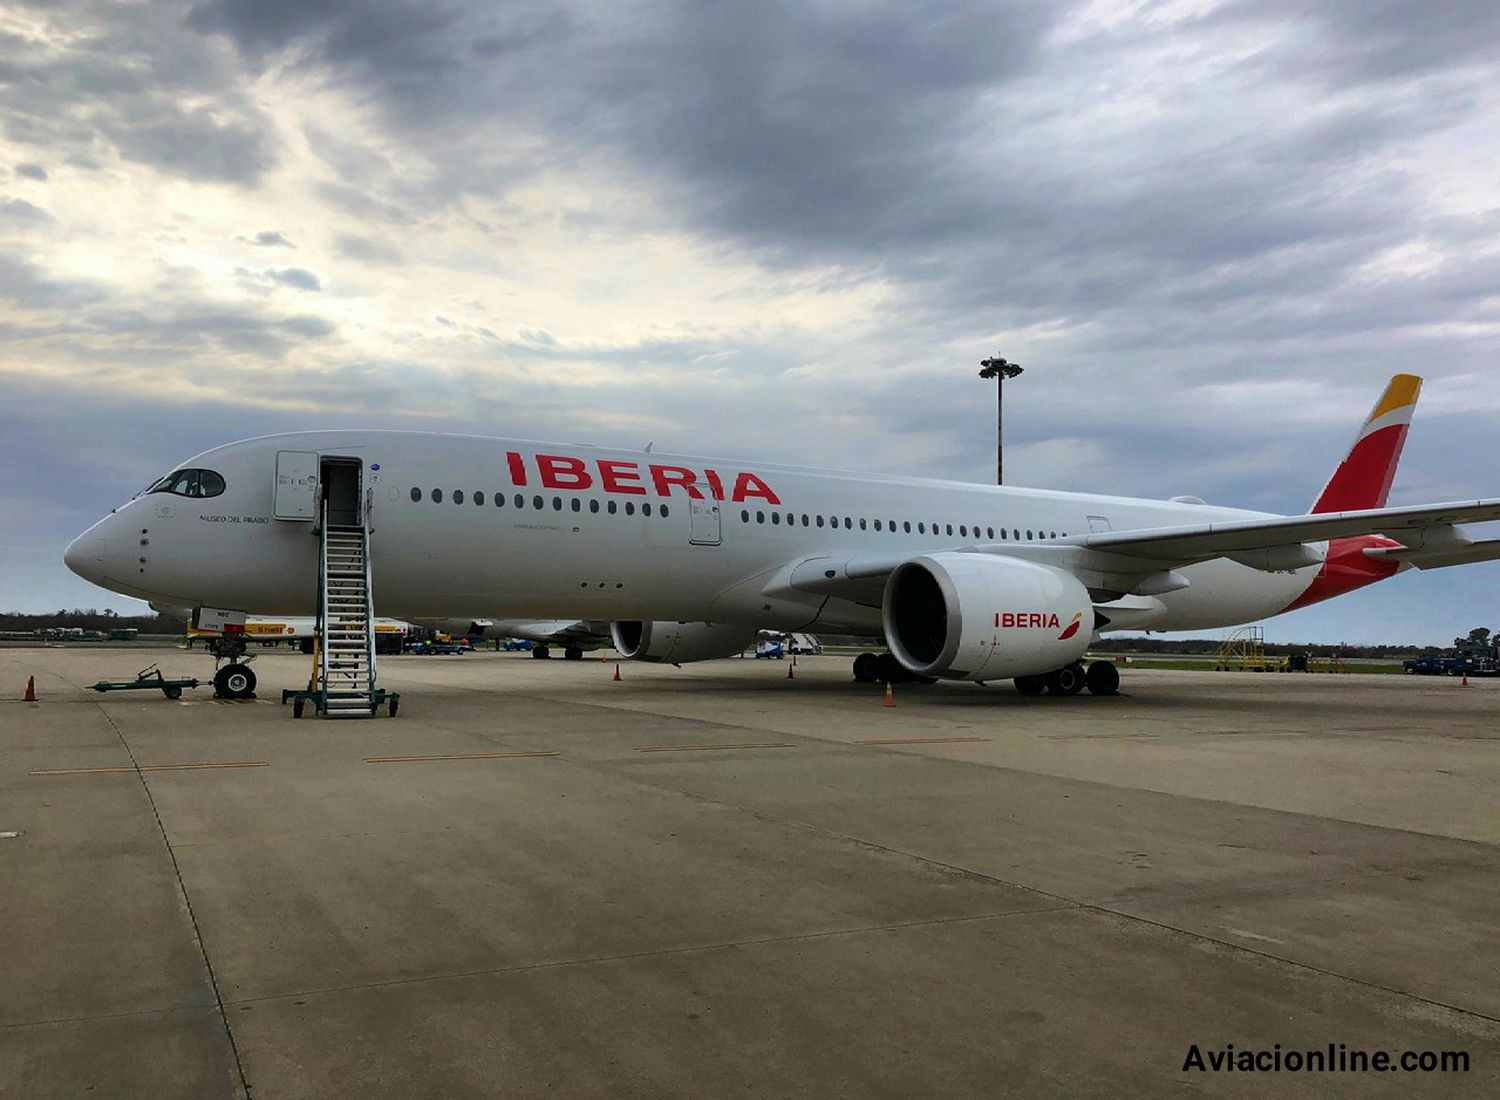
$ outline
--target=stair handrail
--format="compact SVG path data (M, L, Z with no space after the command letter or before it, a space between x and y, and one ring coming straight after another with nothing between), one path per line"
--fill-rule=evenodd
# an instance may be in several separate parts
M368 507L361 516L361 549L364 571L364 582L366 641L368 668L368 689L372 706L376 698L376 659L373 586L373 579L369 530Z
M329 644L328 569L328 503L326 497L321 504L320 536L319 541L320 553L318 582L319 586L318 605L318 641L320 682L319 687L326 701L329 688L329 673L328 662Z

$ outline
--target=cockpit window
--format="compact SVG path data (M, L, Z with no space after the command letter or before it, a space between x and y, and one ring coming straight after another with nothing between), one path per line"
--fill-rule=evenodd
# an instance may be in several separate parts
M223 477L215 471L204 469L182 469L174 472L161 479L148 489L148 493L169 493L185 497L204 498L220 495L226 489Z

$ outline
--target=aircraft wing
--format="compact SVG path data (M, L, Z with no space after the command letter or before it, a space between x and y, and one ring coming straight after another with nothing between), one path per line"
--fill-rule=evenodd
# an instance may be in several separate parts
M1457 523L1500 520L1500 500L1478 500L1409 507L1374 509L1098 533L1032 543L997 543L950 548L954 551L1027 559L1073 571L1103 601L1133 593L1145 596L1158 595L1189 583L1171 570L1222 556L1257 569L1286 570L1316 565L1324 559L1321 550L1307 544L1360 535L1383 534L1405 545L1400 548L1367 551L1372 557L1387 558L1426 568L1500 558L1500 540L1474 542L1452 526ZM829 554L792 562L766 590L779 587L847 599L871 607L879 607L886 576L916 554Z
M1423 528L1448 527L1460 522L1480 522L1500 519L1500 500L1480 500L1418 506L1324 513L1304 516L1138 530L1098 533L1061 541L1095 550L1158 562L1169 567L1220 557L1228 557L1338 538L1381 533L1399 541Z

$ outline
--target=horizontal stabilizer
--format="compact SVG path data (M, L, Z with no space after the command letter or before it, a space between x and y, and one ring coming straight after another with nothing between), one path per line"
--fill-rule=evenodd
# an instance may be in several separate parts
M1430 569L1489 561L1500 560L1500 539L1494 539L1467 543L1453 546L1413 548L1372 548L1364 550L1366 555L1376 560L1393 561L1423 569Z

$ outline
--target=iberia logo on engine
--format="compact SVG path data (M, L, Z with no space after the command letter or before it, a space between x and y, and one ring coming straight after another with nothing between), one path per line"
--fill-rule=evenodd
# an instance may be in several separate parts
M1057 613L1029 612L995 612L995 627L1001 629L1030 628L1057 629L1063 625ZM1068 640L1078 633L1082 622L1082 612L1076 612L1057 640Z

